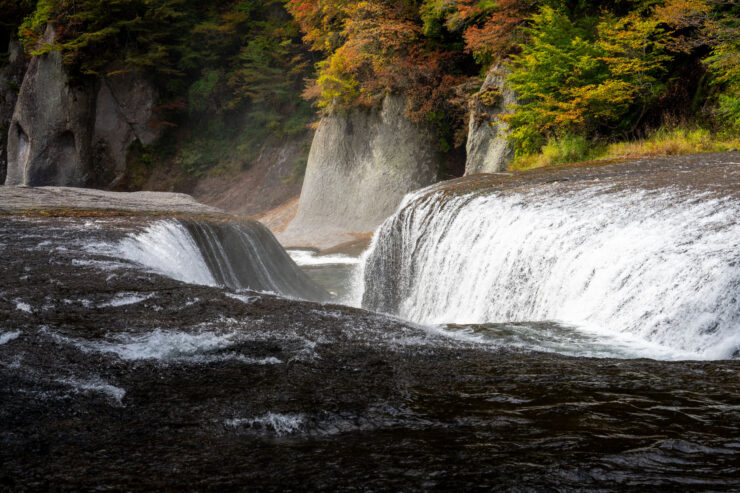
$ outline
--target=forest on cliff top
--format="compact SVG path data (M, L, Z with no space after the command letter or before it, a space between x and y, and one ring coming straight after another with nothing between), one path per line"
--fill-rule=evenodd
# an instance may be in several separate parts
M701 128L717 137L740 134L740 3L720 0L548 0L544 1L490 0L288 0L199 2L191 0L0 0L2 40L17 36L31 57L53 50L60 51L73 79L130 71L148 73L160 91L159 115L170 130L161 142L137 155L145 161L174 160L183 172L199 176L236 159L246 164L266 141L302 133L323 112L377 106L387 93L405 94L407 117L436 129L440 151L453 154L465 144L469 101L478 98L491 103L501 96L494 91L478 92L484 76L493 67L507 70L509 86L518 93L521 102L502 117L511 129L510 137L518 158L539 154L546 148L576 144L581 148L637 139L665 127ZM48 23L57 31L52 45L39 42Z

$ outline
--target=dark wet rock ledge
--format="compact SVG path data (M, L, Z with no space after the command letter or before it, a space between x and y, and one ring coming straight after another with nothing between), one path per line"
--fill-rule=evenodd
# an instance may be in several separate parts
M162 216L33 213L0 215L0 491L116 491L493 490L676 489L729 490L738 487L740 447L740 361L688 362L570 358L552 354L488 348L442 336L438 331L353 308L290 299L240 288L175 280L122 255L122 242L163 220ZM15 203L13 211L34 209ZM7 192L3 190L3 206L8 212Z

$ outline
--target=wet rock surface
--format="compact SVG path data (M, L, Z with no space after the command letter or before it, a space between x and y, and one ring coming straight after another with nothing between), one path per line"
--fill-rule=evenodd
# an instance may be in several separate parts
M576 358L476 345L442 336L436 331L360 310L286 299L258 293L180 283L110 255L104 247L147 225L148 217L4 217L0 217L0 251L4 259L0 283L0 490L17 491L145 490L258 491L321 489L393 490L478 489L678 489L729 490L740 486L740 361L678 362Z
M125 211L141 213L200 214L227 216L219 209L201 204L186 194L163 192L117 192L69 187L0 187L0 213L22 213L26 211L47 211L51 212L76 211Z
M711 153L639 159L622 162L612 161L595 161L508 173L482 174L471 175L430 186L425 190L432 192L440 190L450 194L505 192L517 192L541 185L550 185L566 189L574 189L600 184L610 185L614 191L637 187L647 190L664 189L670 186L680 190L740 197L740 151L720 153Z

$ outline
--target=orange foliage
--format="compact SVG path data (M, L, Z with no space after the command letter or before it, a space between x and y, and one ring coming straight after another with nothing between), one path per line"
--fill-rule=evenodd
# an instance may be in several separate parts
M663 5L655 7L654 16L672 29L674 33L668 44L668 48L675 52L689 53L696 48L707 45L710 39L708 32L716 27L712 17L713 6L706 0L667 0Z
M432 45L423 34L418 9L405 2L321 0L290 0L287 5L305 33L305 39L313 49L323 51L329 56L318 64L317 80L308 82L304 97L317 99L319 106L327 109L339 106L377 105L387 93L403 93L408 97L407 115L415 121L428 120L432 112L443 112L447 117L459 111L452 107L454 88L466 80L466 76L456 74L455 66L462 54Z
M521 29L526 20L536 10L537 2L532 0L501 0L492 7L484 8L480 6L481 2L474 0L459 0L458 11L460 18L470 24L464 31L464 38L467 50L475 56L476 60L485 65L497 59L503 58L515 51L517 44L523 40Z

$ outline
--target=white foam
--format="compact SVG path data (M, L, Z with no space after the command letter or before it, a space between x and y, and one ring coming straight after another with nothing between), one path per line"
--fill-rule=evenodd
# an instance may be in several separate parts
M197 334L191 334L175 331L164 331L158 329L147 334L134 336L127 335L116 337L121 342L101 342L89 343L101 351L114 353L124 360L133 360L156 359L161 360L187 358L203 352L224 349L234 344L237 333L218 334L214 332L204 332Z
M300 266L315 266L338 265L354 265L358 264L360 260L359 258L341 254L319 255L316 251L301 249L288 249L287 251L294 262Z
M216 283L200 251L191 236L183 226L175 221L160 221L150 225L141 233L123 239L117 246L117 253L122 257L177 280L189 283L215 286Z
M299 431L305 421L305 417L301 414L291 414L267 413L265 415L253 418L235 418L225 420L225 425L236 428L244 426L251 427L258 427L271 430L279 437Z
M499 348L504 347L555 353L579 357L632 359L633 358L649 358L663 360L686 360L699 359L695 353L683 351L653 343L631 334L615 334L591 333L583 327L566 327L553 323L548 328L539 323L518 323L516 324L500 324L500 327L466 326L455 327L439 326L430 326L425 329L430 333L458 341Z
M241 301L246 304L250 304L259 299L259 296L239 294L238 293L224 292L227 297ZM269 293L272 294L274 293Z
M448 198L439 193L410 196L403 207L377 231L359 274L366 299L382 300L391 288L384 278L393 277L392 294L400 300L396 314L421 324L475 324L526 321L560 321L602 341L638 351L640 355L663 359L715 359L731 357L740 345L740 221L740 205L737 201L669 192L611 191L603 185L567 192L551 184L526 193L475 195Z
M27 313L31 313L31 305L27 303L17 300L16 301L16 309Z
M92 306L92 302L91 301L87 299L82 298L77 300L71 299L65 299L61 300L63 303L68 304L72 304L79 303L83 306L87 308L91 307Z
M139 303L151 298L155 295L151 293L144 295L133 293L119 293L110 300L99 305L101 307L117 307L130 305Z
M16 339L21 335L21 331L12 331L8 332L0 332L0 345L6 344L12 340Z
M91 341L69 338L50 331L51 336L59 341L71 344L86 352L95 352L112 353L124 360L147 360L176 361L190 363L204 363L233 360L252 365L269 365L282 364L283 361L275 357L251 357L231 351L223 351L244 339L239 332L218 333L211 331L206 331L195 334L157 329L152 332L141 335L120 334L113 336L113 341ZM208 354L215 351L215 354Z
M121 404L126 392L123 388L117 387L99 379L89 380L84 380L72 378L66 378L62 379L57 379L56 382L72 387L74 391L79 393L90 392L102 393L113 399L116 403Z

